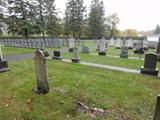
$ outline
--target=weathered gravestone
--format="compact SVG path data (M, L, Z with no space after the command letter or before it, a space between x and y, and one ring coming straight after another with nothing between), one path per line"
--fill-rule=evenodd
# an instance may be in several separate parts
M4 72L9 70L8 66L8 62L3 59L2 49L1 48L1 44L0 46L0 72Z
M81 52L87 54L91 53L90 52L89 47L85 46L83 46Z
M128 58L128 47L127 46L123 46L122 45L121 50L120 58Z
M158 94L157 99L155 110L154 116L153 120L160 120L160 94L159 96Z
M73 53L72 62L76 63L80 62L79 54L78 47L73 47Z
M60 51L53 51L54 56L52 58L56 60L62 60L61 53Z
M157 77L158 73L158 69L156 68L157 62L157 55L152 53L148 54L145 55L144 65L145 66L141 67L141 73L146 74L152 75L156 75Z
M106 55L106 42L104 40L100 40L99 42L99 46L98 51L99 49L98 54L101 55Z
M144 54L143 43L144 42L137 42L136 44L135 42L134 54Z
M69 40L69 52L73 52L73 48L75 45L75 40L72 36Z
M35 61L35 66L36 78L37 84L36 88L33 89L36 93L41 94L39 93L45 94L49 92L48 77L47 69L46 58L45 52L42 50L37 49L35 53L35 59L34 57Z
M159 39L156 50L157 55L158 59L159 62L160 60L160 37Z

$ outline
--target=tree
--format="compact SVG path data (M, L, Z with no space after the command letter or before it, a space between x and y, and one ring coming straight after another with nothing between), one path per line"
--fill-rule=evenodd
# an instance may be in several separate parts
M2 28L3 30L3 25L5 21L4 18L5 20L4 15L4 11L6 7L6 4L4 0L0 0L0 34L4 33L3 32Z
M13 34L18 34L24 36L27 40L29 35L33 34L34 31L33 30L36 25L34 18L35 12L34 7L35 9L35 7L31 1L25 0L8 0L8 5L9 15L7 19L8 31Z
M119 30L117 29L117 25L118 25L120 21L117 14L116 13L112 13L114 14L109 15L106 20L106 24L107 28L106 26L107 30L106 31L108 36L110 37L114 37L118 35Z
M83 0L68 0L67 5L66 3L65 18L64 33L67 35L71 35L76 38L79 38L81 34L82 28L81 28L83 24L83 20L84 16L85 8L83 5Z
M88 21L88 29L89 37L92 38L102 38L105 34L105 30L104 23L105 19L104 15L105 15L103 2L98 0L92 0L91 6L90 7L90 11Z
M155 34L160 34L160 26L158 25L157 25L154 31Z
M60 23L59 25L60 18L59 20L57 14L56 9L54 4L54 0L46 0L46 9L47 7L46 16L46 33L52 36L52 37L55 36L60 35Z
M138 37L139 34L137 30L133 29L126 29L126 30L121 32L122 34L120 35L127 37Z

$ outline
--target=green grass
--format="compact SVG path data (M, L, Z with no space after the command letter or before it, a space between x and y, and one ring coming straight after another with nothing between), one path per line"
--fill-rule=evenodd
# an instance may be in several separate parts
M2 49L3 55L16 54L30 53L36 52L35 51L35 49L33 48L25 48L11 47L3 46ZM59 50L59 48L47 48L47 50Z
M155 77L145 75L137 74L131 74L120 72L103 69L96 68L84 66L79 64L65 63L57 61L48 60L48 71L50 91L47 95L37 95L33 93L31 89L36 85L35 80L34 61L30 59L16 62L11 62L10 65L11 71L4 73L0 73L0 119L5 120L21 119L28 120L59 120L63 119L80 120L85 120L92 119L84 113L80 113L76 111L76 104L79 100L92 107L102 108L108 110L112 110L105 119L109 120L113 120L117 117L122 118L120 119L127 118L137 120L142 120L151 119L153 114L156 97L156 95L160 92L159 87L160 81ZM94 118L97 119L104 119L102 118ZM65 102L62 105L61 102Z
M13 54L17 54L28 53L35 51L34 49L25 48L11 47L3 46L2 49L3 55Z
M93 55L84 54L80 54L80 59L83 61L94 63L102 64L107 65L117 66L129 68L134 69L140 69L141 66L143 66L143 62L145 61L139 60L135 60L123 58L117 58L105 56ZM70 58L72 57L72 53L64 53L62 54L63 58L71 59Z

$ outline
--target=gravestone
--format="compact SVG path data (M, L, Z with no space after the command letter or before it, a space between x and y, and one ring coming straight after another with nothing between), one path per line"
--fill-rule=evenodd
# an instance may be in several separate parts
M144 54L143 43L144 42L137 42L136 44L135 42L135 47L133 52L135 53L133 54Z
M72 62L76 63L80 62L79 54L78 47L73 47L73 53Z
M158 59L159 62L160 60L160 37L159 39L156 50L157 55Z
M157 77L158 73L158 69L156 68L157 62L157 55L152 53L148 54L145 55L144 65L145 66L141 67L141 73L146 74L152 75L156 75Z
M127 46L123 46L122 45L121 50L120 58L128 58L128 47Z
M114 46L115 44L115 40L112 38L111 37L109 44L110 46Z
M52 58L56 60L62 60L61 53L60 51L53 51L54 56Z
M75 45L75 40L72 36L69 40L69 52L73 52L73 48Z
M3 58L2 49L1 48L1 44L0 47L0 72L4 72L9 70L8 65L8 61L5 61Z
M105 40L100 40L99 43L98 48L99 46L98 51L99 49L98 54L101 55L106 55L106 44Z
M155 110L154 116L153 120L160 120L160 95L158 95L157 98Z
M35 53L35 59L34 57L35 62L35 66L36 78L37 84L36 88L33 89L36 93L41 94L39 93L45 94L49 92L48 78L47 67L46 60L46 56L43 50L41 50L37 49Z
M85 46L83 46L81 52L87 54L91 53L90 52L89 47Z
M119 38L115 41L116 43L115 44L115 48L118 49L122 48L121 47L121 42L122 42L120 38Z
M130 39L128 40L127 41L127 45L128 49L133 49L133 41L134 40Z
M144 50L148 50L148 41L149 40L145 39L143 41L143 48Z

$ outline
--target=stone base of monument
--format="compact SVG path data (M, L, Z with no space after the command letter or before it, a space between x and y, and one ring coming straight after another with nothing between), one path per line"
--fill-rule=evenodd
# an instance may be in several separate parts
M52 59L57 60L62 60L62 57L59 57L53 56Z
M128 58L128 55L124 54L120 54L120 58Z
M8 62L6 61L0 61L0 72L2 72L9 71L8 64Z
M121 49L121 47L115 47L115 49Z
M73 63L79 63L80 62L80 58L73 58L71 59Z
M142 48L146 51L148 51L148 48L146 47Z
M128 49L133 49L133 47L128 47Z
M158 76L158 69L155 70L147 69L142 66L140 70L141 73L144 74L153 75Z
M69 52L73 52L73 48L69 48Z
M34 90L32 91L38 94L47 94L49 91L49 89L43 89L43 90L36 87L35 87L31 90Z
M106 52L99 52L98 54L102 56L105 56L106 54Z
M157 62L160 62L160 55L157 55Z
M142 50L134 50L134 54L144 54L144 51Z

